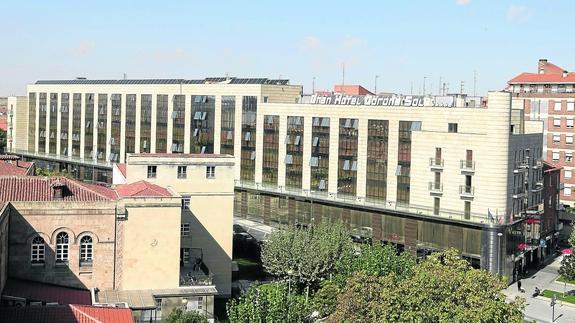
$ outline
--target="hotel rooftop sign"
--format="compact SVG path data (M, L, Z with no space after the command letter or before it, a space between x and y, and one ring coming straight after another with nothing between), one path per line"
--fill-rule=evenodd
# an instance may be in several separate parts
M332 105L346 105L369 106L393 106L416 107L430 106L439 107L455 107L456 103L454 96L430 96L426 97L422 96L404 95L391 94L389 95L347 95L339 93L335 93L331 95L320 95L314 94L307 103L311 104Z

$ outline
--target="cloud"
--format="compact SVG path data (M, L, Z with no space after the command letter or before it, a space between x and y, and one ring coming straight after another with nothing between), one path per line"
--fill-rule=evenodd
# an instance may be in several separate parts
M517 6L513 5L508 8L506 16L508 21L512 22L516 22L519 23L528 21L531 17L532 15L532 11L528 8L524 6Z
M176 50L166 51L159 51L154 54L154 58L157 60L162 61L178 61L185 60L191 57L191 56L185 49L179 48L174 49Z
M86 56L93 52L96 46L94 42L92 41L82 41L76 47L72 48L72 53L77 56Z
M455 1L457 5L464 6L470 4L471 0L457 0Z
M305 36L303 40L303 45L302 45L304 50L316 50L320 48L321 44L321 42L319 38L315 36Z
M342 46L344 50L353 50L364 45L364 41L361 38L353 36L347 36L342 42Z

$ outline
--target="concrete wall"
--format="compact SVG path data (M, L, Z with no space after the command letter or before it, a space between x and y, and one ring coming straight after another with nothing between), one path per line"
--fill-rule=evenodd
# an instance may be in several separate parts
M179 236L180 228L180 203L179 198L165 198L161 199L133 198L124 200L127 220L122 223L123 227L122 231L123 239L121 248L123 252L122 257L120 288L125 290L136 289L150 289L173 288L179 287L179 256L180 240Z
M9 238L9 217L11 208L8 203L4 203L6 204L0 205L0 295L1 295L5 286L6 280L8 276L8 252L9 248L8 244Z
M7 151L20 150L28 150L28 98L24 96L11 96L7 98L8 126L8 131L7 135L8 139L7 146Z

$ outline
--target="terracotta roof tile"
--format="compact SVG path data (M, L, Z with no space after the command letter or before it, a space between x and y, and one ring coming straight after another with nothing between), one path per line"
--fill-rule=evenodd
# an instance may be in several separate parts
M27 299L33 301L40 301L53 303L57 303L62 305L71 304L91 304L91 296L89 290L73 288L21 279L13 278L8 278L3 293L4 296L10 296Z
M507 82L510 83L568 83L575 83L575 73L569 72L564 78L562 74L548 74L526 73L522 73Z
M118 308L102 307L79 305L70 305L70 309L71 308L78 323L79 322L93 323L100 322L129 323L134 322L131 310L127 308Z
M84 183L66 178L52 177L0 177L0 201L54 201L52 184L58 181L62 181L66 186L66 191L64 192L63 201L80 201L87 202L117 200L117 194L109 188L97 185Z
M142 180L142 181L135 182L130 184L121 184L116 186L115 189L120 197L157 197L172 196L174 195L164 188L159 186Z
M127 175L127 168L125 163L118 163L120 164L116 164L116 165L124 177L124 179Z
M34 164L30 162L21 161L9 160L4 160L0 159L0 176L26 176L29 170Z
M0 307L0 322L4 322L53 323L106 323L110 322L117 323L130 323L134 322L131 310L122 308L112 308L91 306L79 305L67 305L63 306L49 307L44 306L24 307Z

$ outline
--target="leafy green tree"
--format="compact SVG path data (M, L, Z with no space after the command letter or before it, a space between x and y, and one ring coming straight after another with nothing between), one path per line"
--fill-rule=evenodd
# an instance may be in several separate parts
M318 225L300 229L293 227L275 231L263 246L261 256L264 269L269 273L275 276L292 279L296 282L309 286L326 278L333 272L336 264L352 250L353 246L347 228L341 223L322 223Z
M294 293L285 282L278 282L268 284L254 285L243 295L237 300L233 299L227 303L227 312L230 323L253 323L276 322L302 322L305 318L310 316L311 311L306 301L304 296Z
M4 153L6 149L7 145L7 134L5 130L0 129L0 153Z
M181 307L175 307L170 313L166 319L165 323L204 323L208 322L207 317L204 315L196 311L186 311Z
M559 270L559 274L565 278L571 281L575 280L575 255L564 255ZM568 240L568 241L572 248L575 246L575 230L573 230ZM566 288L566 281L565 283L565 290Z
M400 279L392 272L384 276L371 275L360 272L352 276L339 296L336 311L328 318L332 322L350 321L373 322L394 322L398 321L425 322L523 322L523 300L519 298L507 304L505 295L501 291L508 286L504 280L486 271L474 269L460 256L457 250L451 249L430 256L422 263L413 267L413 276Z
M38 176L45 176L49 177L54 176L70 178L73 178L72 174L66 171L52 171L47 169L39 168L40 167L36 168L35 175Z

